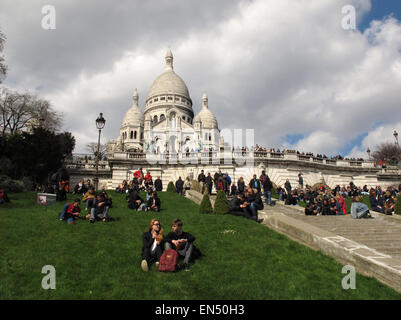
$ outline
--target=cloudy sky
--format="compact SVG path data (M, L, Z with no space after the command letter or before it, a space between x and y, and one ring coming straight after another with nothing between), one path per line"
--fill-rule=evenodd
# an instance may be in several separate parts
M4 84L8 88L35 93L52 101L54 108L64 114L63 130L71 131L77 139L76 152L85 152L86 143L98 140L94 120L102 111L107 121L102 137L103 141L116 138L124 115L131 106L133 91L138 88L142 110L153 80L164 71L164 57L169 46L173 52L175 72L183 78L189 89L196 114L200 110L202 93L207 92L209 99L209 107L216 115L220 128L255 128L255 143L266 147L287 148L326 154L365 157L367 147L373 148L382 141L394 141L393 130L401 131L401 5L391 0L207 0L201 1L183 0L125 1L99 0L95 1L59 0L1 0L0 5L0 27L7 36L4 55L10 71ZM56 8L56 30L42 29L42 7L50 4ZM341 10L347 4L356 8L356 30L346 30L341 26L345 15Z

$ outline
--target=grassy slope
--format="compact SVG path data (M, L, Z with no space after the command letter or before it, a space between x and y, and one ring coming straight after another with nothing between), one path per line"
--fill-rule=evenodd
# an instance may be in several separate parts
M103 224L99 222L94 224L81 220L74 226L58 221L58 214L64 203L46 209L35 204L35 193L11 195L12 204L0 207L1 222L0 227L0 299L400 299L401 295L372 278L367 278L357 275L356 290L342 290L342 266L333 259L290 240L264 226L242 218L230 216L200 215L196 204L175 194L161 193L163 211L159 213L134 212L127 209L124 196L112 193L114 206L110 214L119 221ZM166 232L170 231L170 221L179 216L184 222L184 229L197 237L195 243L205 255L192 266L190 272L158 273L154 265L147 274L140 269L141 235L152 217L159 217ZM46 264L55 266L57 274L57 290L42 290L41 285L42 278L41 269ZM222 233L226 230L234 230L234 233Z

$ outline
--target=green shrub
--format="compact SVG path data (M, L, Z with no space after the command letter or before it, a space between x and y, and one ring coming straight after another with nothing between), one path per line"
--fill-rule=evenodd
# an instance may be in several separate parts
M167 192L176 192L176 189L173 182L170 181L168 184L167 188Z
M395 204L395 214L401 215L401 195L397 197L397 200Z
M24 183L22 181L14 180L13 180L7 176L3 175L1 175L0 178L0 188L4 190L8 193L17 193L25 191Z
M214 206L214 213L220 215L221 215L225 214L229 212L228 204L228 200L227 199L224 191L220 190L217 193L217 194Z
M206 194L205 194L202 199L199 209L199 213L204 214L211 214L213 213L213 209L211 204L209 196Z

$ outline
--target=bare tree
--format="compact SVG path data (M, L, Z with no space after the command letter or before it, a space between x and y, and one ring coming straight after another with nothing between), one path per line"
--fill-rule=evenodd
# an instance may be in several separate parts
M7 133L14 134L30 127L41 127L55 132L61 125L61 115L52 109L50 102L44 99L40 99L34 95L27 93L23 94L5 89L0 92L0 121L1 133L3 134Z
M94 155L95 159L96 158L97 152L98 144L94 142L92 142L87 144L86 148L90 153ZM103 159L106 156L107 152L107 144L103 144L101 143L99 147L99 160Z
M377 162L381 160L393 165L398 163L401 159L401 149L399 145L394 143L386 142L387 143L382 143L376 147L376 149L373 153L372 155L373 159Z
M7 67L4 62L4 59L2 55L2 52L4 48L4 43L6 38L4 34L3 34L0 29L0 83L2 83L2 81L5 77L7 72Z

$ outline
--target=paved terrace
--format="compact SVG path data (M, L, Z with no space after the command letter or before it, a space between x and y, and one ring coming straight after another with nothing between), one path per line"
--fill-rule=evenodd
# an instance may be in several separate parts
M261 211L259 217L264 219L263 224L293 239L314 249L320 250L342 263L354 266L359 273L369 276L374 276L380 281L401 293L401 217L395 216L387 216L377 213L372 213L373 219L352 219L351 215L343 216L304 216L304 208L287 206L278 201L275 207L266 207Z

